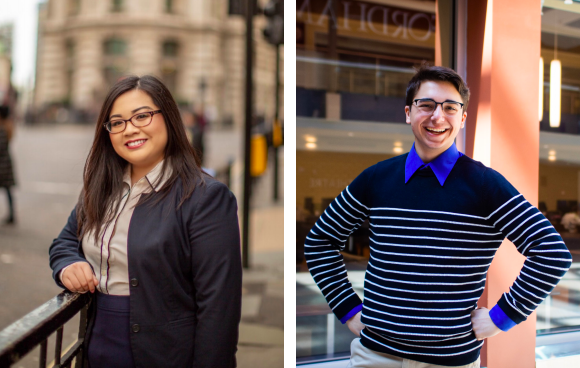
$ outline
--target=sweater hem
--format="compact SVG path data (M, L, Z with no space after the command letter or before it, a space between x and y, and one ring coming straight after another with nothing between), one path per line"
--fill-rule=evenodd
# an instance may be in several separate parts
M361 334L360 339L360 343L367 348L371 350L396 356L404 359L408 359L424 363L453 367L468 365L475 362L479 357L481 348L483 345L483 341L474 349L462 354L452 355L454 352L448 352L449 356L438 356L430 355L426 352L418 351L415 353L402 351L397 348L388 346L388 344L395 345L399 345L388 341L384 343L380 340L380 335L371 331L369 334L373 337L372 339L368 337L363 333L370 331L366 327ZM374 336L378 338L373 342ZM479 341L475 341L475 343L479 343ZM410 347L404 347L408 349Z

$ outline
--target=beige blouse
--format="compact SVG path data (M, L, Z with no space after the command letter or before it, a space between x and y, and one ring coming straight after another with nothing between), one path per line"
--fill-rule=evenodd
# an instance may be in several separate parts
M151 192L153 190L158 191L163 185L171 174L171 170L167 171L164 178L154 187L153 185L160 176L163 160L145 176L131 187L131 165L128 165L123 178L123 195L119 209L113 220L102 227L98 244L95 245L93 231L83 235L82 246L85 257L92 267L99 282L96 289L105 294L129 296L129 282L127 248L127 243L129 226L134 209L142 194Z

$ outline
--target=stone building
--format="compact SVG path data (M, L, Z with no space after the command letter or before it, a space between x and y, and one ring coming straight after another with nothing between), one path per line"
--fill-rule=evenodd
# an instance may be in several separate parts
M52 106L68 106L74 111L97 113L110 86L125 74L152 74L161 78L172 92L178 104L192 103L195 107L204 106L207 117L217 126L242 126L244 121L245 91L245 20L240 16L228 16L228 0L48 0L39 7L39 23L34 107L40 111ZM269 118L273 117L275 106L275 48L266 42L261 34L267 20L261 14L254 19L255 59L254 69L255 93L255 113Z
M9 23L0 25L0 104L3 99L3 95L8 88L10 84L11 65L12 53L12 46L13 24Z

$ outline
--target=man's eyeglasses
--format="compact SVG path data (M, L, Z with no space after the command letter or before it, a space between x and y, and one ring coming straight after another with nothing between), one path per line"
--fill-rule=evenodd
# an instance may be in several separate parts
M434 112L438 104L442 105L442 110L444 114L448 116L452 116L456 115L459 111L463 109L464 104L462 103L450 100L442 102L437 102L432 99L428 98L421 99L416 99L412 101L422 113L430 114Z
M127 122L131 122L135 127L144 127L149 125L152 121L153 115L163 112L160 110L155 111L141 112L132 116L130 119L114 119L105 123L104 122L104 126L110 133L114 134L123 132L126 128Z

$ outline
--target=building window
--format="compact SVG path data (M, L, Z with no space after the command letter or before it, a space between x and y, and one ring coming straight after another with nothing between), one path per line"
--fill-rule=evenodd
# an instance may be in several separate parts
M122 40L116 39L110 39L104 42L104 54L107 55L125 55L126 53L126 42Z
M123 39L112 38L111 39L105 40L103 44L103 50L104 56L103 61L104 67L103 71L104 79L110 87L117 82L129 69L129 59L127 56L127 43Z
M68 15L70 16L74 16L79 14L80 12L80 0L69 0L68 3Z
M174 13L174 1L172 0L165 0L165 12L168 13Z
M378 2L338 0L335 13L327 5L333 3L326 0L301 0L296 3L296 173L296 354L298 364L350 355L350 344L354 337L353 333L335 317L309 272L304 255L306 237L320 215L351 181L365 169L375 163L409 151L415 139L410 129L403 130L405 122L405 94L408 81L415 73L413 68L424 61L435 63L435 1L422 1L419 7L411 7L404 1L390 1L378 6ZM369 223L365 222L351 235L342 254L348 273L348 277L356 293L363 297L365 272L370 253L369 235L371 230ZM333 121L331 129L327 120Z
M179 49L179 43L175 41L171 40L169 41L165 41L162 45L162 53L163 57L161 65L161 77L163 81L169 90L175 95L177 82L177 78Z
M73 85L73 75L75 67L74 59L75 57L75 43L73 39L67 40L65 45L66 51L66 64L67 86L65 104L70 104L71 100Z
M122 0L112 0L111 7L111 11L114 12L121 12L124 10L125 2Z
M178 55L178 43L174 41L168 41L163 43L163 56L166 57L177 57Z

